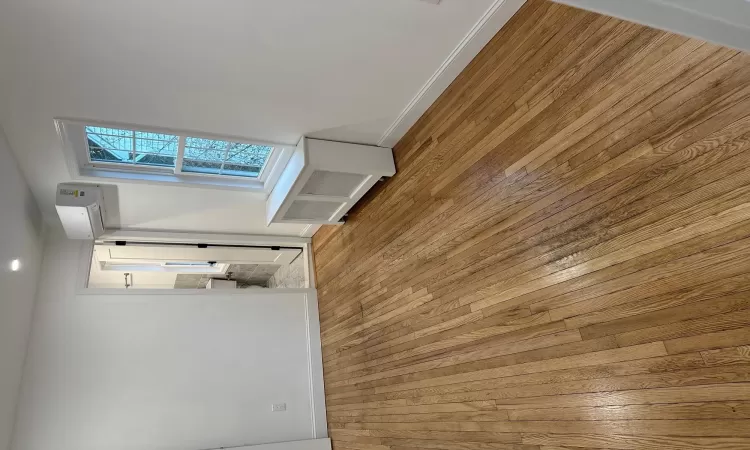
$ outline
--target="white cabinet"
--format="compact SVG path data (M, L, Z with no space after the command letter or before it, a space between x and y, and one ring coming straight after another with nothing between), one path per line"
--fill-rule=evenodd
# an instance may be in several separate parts
M298 145L267 201L267 223L274 223L338 224L346 212L382 177L389 177L395 175L395 167L391 149L373 146L303 138Z

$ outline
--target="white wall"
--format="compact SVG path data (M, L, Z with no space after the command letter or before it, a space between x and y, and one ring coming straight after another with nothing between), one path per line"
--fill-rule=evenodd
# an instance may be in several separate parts
M557 2L642 24L750 52L750 3L746 0L723 0L717 1L699 0L553 0Z
M189 0L176 3L145 0L114 2L95 0L0 1L0 120L45 215L54 217L55 184L70 180L53 120L55 116L144 125L251 138L295 145L302 135L374 144L405 109L493 4L493 0L443 0L440 5L414 0ZM177 187L122 186L122 227L297 236L305 225L291 224L264 226L265 205L247 193Z
M41 229L42 225L40 213L9 149L4 134L0 128L0 450L6 449L10 441L15 409L31 320L37 282L38 269L41 262L42 248ZM21 262L21 270L17 272L10 272L10 262L18 258Z
M255 292L233 291L226 293L189 291L97 293L78 291L76 269L84 245L57 237L47 245L19 409L13 450L192 450L310 439L325 436L325 430L313 431L315 421L312 416L308 332L308 291ZM272 403L287 403L287 412L271 412ZM319 359L319 343L313 357Z
M297 236L305 229L306 224L274 224L267 226L265 222L265 196L258 193L239 191L193 187L131 183L105 183L117 185L117 196L113 195L111 190L105 191L105 205L108 209L107 226L111 228L246 234ZM69 175L63 180L70 181Z

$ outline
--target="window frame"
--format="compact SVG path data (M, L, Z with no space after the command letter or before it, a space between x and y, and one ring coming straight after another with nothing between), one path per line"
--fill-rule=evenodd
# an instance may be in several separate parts
M67 164L73 179L168 184L178 183L195 186L256 191L268 193L272 190L286 164L291 157L296 146L255 140L239 137L153 127L139 125L64 118L55 118L55 125L63 146ZM91 161L85 126L93 126L117 129L176 135L178 139L178 150L174 167L142 165L136 163ZM182 164L187 137L226 141L247 144L269 146L273 148L258 177L246 177L233 175L190 172L182 170Z

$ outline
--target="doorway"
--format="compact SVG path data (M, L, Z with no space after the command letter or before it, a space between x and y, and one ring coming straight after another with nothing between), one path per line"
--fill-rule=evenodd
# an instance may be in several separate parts
M308 278L305 272L304 247L259 246L120 241L108 242L94 242L91 254L90 268L86 288L124 289L258 289L303 288L308 287Z

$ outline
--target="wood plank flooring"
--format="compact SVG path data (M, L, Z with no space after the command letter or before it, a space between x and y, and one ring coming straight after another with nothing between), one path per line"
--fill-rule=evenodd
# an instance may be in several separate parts
M736 51L541 0L529 0L394 149L398 174L372 191L353 212L345 226L322 228L313 239L319 295L329 431L336 449L410 450L741 449L750 449L750 56Z

